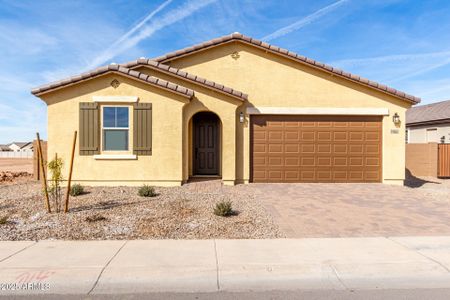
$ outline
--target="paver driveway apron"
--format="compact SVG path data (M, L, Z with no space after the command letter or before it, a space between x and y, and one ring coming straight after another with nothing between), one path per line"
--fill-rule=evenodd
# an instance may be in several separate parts
M287 237L293 238L316 237L351 237L374 236L409 236L446 235L450 234L450 211L447 203L429 196L418 188L411 188L404 186L395 186L383 184L323 183L294 183L292 184L251 184L248 188L253 190L257 199L266 207Z

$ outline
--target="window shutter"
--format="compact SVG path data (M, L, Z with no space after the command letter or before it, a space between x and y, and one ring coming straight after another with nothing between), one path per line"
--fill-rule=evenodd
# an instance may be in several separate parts
M152 103L135 103L134 106L133 131L133 153L137 155L152 155Z
M92 155L100 153L100 133L99 112L99 108L98 103L84 102L80 102L79 121L79 135L80 155Z

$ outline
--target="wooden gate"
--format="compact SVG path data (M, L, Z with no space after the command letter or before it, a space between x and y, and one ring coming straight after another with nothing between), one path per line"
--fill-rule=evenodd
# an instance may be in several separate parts
M450 144L439 144L438 147L438 177L450 177Z

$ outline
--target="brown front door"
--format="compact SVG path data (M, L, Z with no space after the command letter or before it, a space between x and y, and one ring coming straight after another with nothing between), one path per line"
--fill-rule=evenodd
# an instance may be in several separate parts
M381 117L361 116L295 116L262 115L251 117L251 174L253 182L381 182L382 136L382 126Z
M194 167L194 175L219 175L219 121L217 116L211 113L203 112L195 115L193 120L194 132L193 131L194 139L194 147L193 151Z

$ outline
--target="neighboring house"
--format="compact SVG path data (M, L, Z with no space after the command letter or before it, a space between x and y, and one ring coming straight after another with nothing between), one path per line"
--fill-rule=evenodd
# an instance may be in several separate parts
M409 143L428 143L432 142L437 143L450 143L450 100L425 105L423 105L408 109L406 115L407 141Z
M48 156L52 158L56 152L65 162L65 175L70 160L73 132L79 130L72 180L93 185L180 185L195 176L221 178L224 184L256 182L377 182L403 184L405 173L405 110L421 100L407 94L243 35L235 33L152 59L140 59L120 65L113 64L33 89L32 93L42 99L48 106Z
M33 151L32 142L13 142L7 145L11 150L11 151L18 152L31 152Z
M8 145L0 145L0 152L7 152L12 151Z

